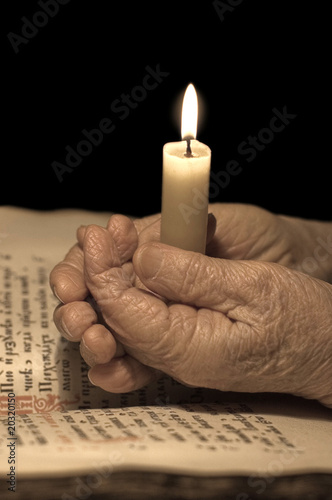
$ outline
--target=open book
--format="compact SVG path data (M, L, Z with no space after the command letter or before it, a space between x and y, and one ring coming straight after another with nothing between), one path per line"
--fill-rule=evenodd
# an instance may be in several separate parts
M41 212L11 207L1 207L0 215L0 499L36 499L119 498L123 499L174 498L233 498L240 500L259 498L287 498L317 498L327 498L332 488L332 411L315 402L285 395L224 393L198 388L187 388L167 377L146 388L131 393L118 395L107 393L89 383L87 375L88 367L80 357L78 344L68 342L60 337L52 321L53 310L58 304L49 287L49 272L75 242L75 232L78 225L93 223L104 225L110 214L71 210Z

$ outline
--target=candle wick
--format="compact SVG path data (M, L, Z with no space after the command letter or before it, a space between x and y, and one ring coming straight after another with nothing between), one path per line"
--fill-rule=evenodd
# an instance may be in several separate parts
M191 139L189 138L186 139L187 143L187 147L186 150L185 157L193 157L191 147Z

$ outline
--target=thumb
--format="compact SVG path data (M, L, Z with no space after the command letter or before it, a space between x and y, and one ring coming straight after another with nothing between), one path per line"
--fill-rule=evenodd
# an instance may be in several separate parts
M262 292L266 293L266 283L272 280L266 264L249 261L233 261L225 259L212 258L199 253L187 251L160 243L152 242L140 246L134 254L133 261L135 271L146 287L169 300L217 310L226 314L237 306L255 302L259 303L259 298ZM270 279L266 279L268 273ZM263 287L258 284L263 283Z

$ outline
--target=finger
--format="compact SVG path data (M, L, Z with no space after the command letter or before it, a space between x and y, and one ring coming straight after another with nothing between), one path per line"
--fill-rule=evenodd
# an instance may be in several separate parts
M116 393L130 392L141 388L154 381L161 375L159 371L149 368L127 354L126 356L112 359L109 363L102 365L97 365L90 369L89 374L89 378L92 384L100 387L106 391Z
M145 227L139 235L138 240L138 247L146 243L155 241L158 242L160 241L161 218L156 218L149 226ZM211 213L209 213L208 216L207 241L207 245L211 241L215 233L216 229L216 220L215 216ZM148 289L145 285L135 273L132 268L132 275L134 280L137 287L144 289Z
M210 243L214 236L216 231L217 226L217 222L216 218L213 213L209 213L208 216L207 236L206 241L208 246L209 242Z
M91 225L87 227L84 239L84 249L85 277L87 285L98 306L103 318L107 325L119 334L122 333L116 329L119 325L116 320L116 316L112 317L113 309L119 310L120 305L117 301L119 296L121 285L124 290L131 289L136 293L137 288L132 288L132 276L126 273L126 267L121 265L121 261L113 238L108 230L98 226ZM121 282L120 288L116 285L119 277Z
M87 329L82 336L80 347L81 354L85 361L91 366L108 363L113 357L123 355L124 353L123 347L117 343L114 337L108 329L104 325L96 324Z
M86 229L83 246L84 256L84 266L85 278L90 278L91 276L100 275L111 268L121 268L121 262L115 242L108 230L96 225L89 225Z
M76 235L80 248L83 248L84 234L85 236L86 228L88 226L82 225L77 229L76 234Z
M171 376L180 378L185 383L196 384L196 378L192 376L193 370L200 381L205 379L209 372L203 362L202 367L203 374L193 367L197 363L202 344L205 350L212 346L216 339L217 332L226 332L234 325L230 320L220 313L206 309L200 309L182 304L175 304L169 305L152 293L133 286L121 267L111 267L116 261L112 247L111 237L109 233L98 227L94 227L85 235L84 246L84 253L86 265L86 278L88 286L100 309L107 325L112 329L117 340L123 344L127 353L145 365L159 370ZM226 351L227 336L218 339L218 350L211 348L216 355ZM188 352L188 345L192 346ZM94 244L98 239L98 245ZM183 352L187 352L185 358Z
M121 264L126 262L131 259L133 254L137 247L138 242L138 238L136 229L134 224L132 220L127 217L123 215L115 214L109 220L107 225L107 229L110 233L117 249L118 254Z
M227 314L228 312L253 300L259 300L260 283L264 285L265 294L271 275L267 281L265 276L269 272L262 263L216 259L194 252L185 251L177 248L159 243L150 243L139 247L133 258L134 270L138 276L148 289L172 301L181 302L199 307L208 307Z
M126 336L128 327L131 335L133 329L138 334L141 328L139 322L143 319L144 339L155 322L151 323L154 313L160 322L165 321L164 329L168 326L168 311L165 303L150 293L133 286L131 280L120 263L113 239L108 231L98 226L89 226L85 235L84 244L85 275L87 284L99 307L106 324L116 332L118 337L122 337L134 346L137 339L127 339Z
M61 305L54 310L54 320L55 324L62 335L71 341L80 341L83 334L87 329L97 322L97 313L87 302L81 301L77 301L62 305Z
M278 217L263 209L249 204L238 204L226 203L222 204L218 203L209 205L209 209L216 215L218 221L214 238L208 244L206 251L209 256L231 259L262 260L276 262L275 257L270 257L279 253L274 249L279 248L282 253L286 252L287 242L280 231L280 221ZM272 245L272 254L270 253Z
M137 232L133 221L129 218L120 214L115 214L110 217L106 228L112 236L115 246L116 246L121 263L124 263L130 260L136 248L137 248L138 240ZM77 231L77 237L80 247L83 248L84 237L88 226L80 226Z
M160 229L161 219L160 217L156 220L155 220L150 224L143 229L139 234L138 241L139 241L139 245L141 245L147 242L156 241L160 241Z
M54 267L50 274L50 285L55 295L61 302L66 303L74 301L84 300L88 294L88 290L85 284L83 268L83 253L79 245L75 245L70 250L63 261Z

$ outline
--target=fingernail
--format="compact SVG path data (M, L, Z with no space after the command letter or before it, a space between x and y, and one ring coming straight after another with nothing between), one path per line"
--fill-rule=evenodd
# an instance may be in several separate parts
M138 264L141 271L145 278L150 279L154 279L160 270L163 258L163 252L158 246L154 245L149 245L142 249L138 254Z
M216 219L215 215L211 212L209 213L208 214L208 223L211 223L216 221Z
M217 224L216 218L213 213L209 213L208 216L207 238L207 243L209 243L213 237L215 233Z
M76 234L78 242L81 247L83 246L83 242L87 226L83 225L81 225L77 230Z
M84 338L82 338L80 345L80 352L86 363L91 367L93 367L96 363L97 356L96 358L96 356L86 344L84 340Z
M62 333L68 340L71 340L73 337L73 335L71 334L63 320L62 319L60 326Z
M55 286L53 286L52 289L53 294L63 305L63 302L58 295L57 291L56 290Z
M90 373L92 371L90 370L89 369L87 376L88 374L88 378L90 382L93 386L97 386L96 385L93 381Z

